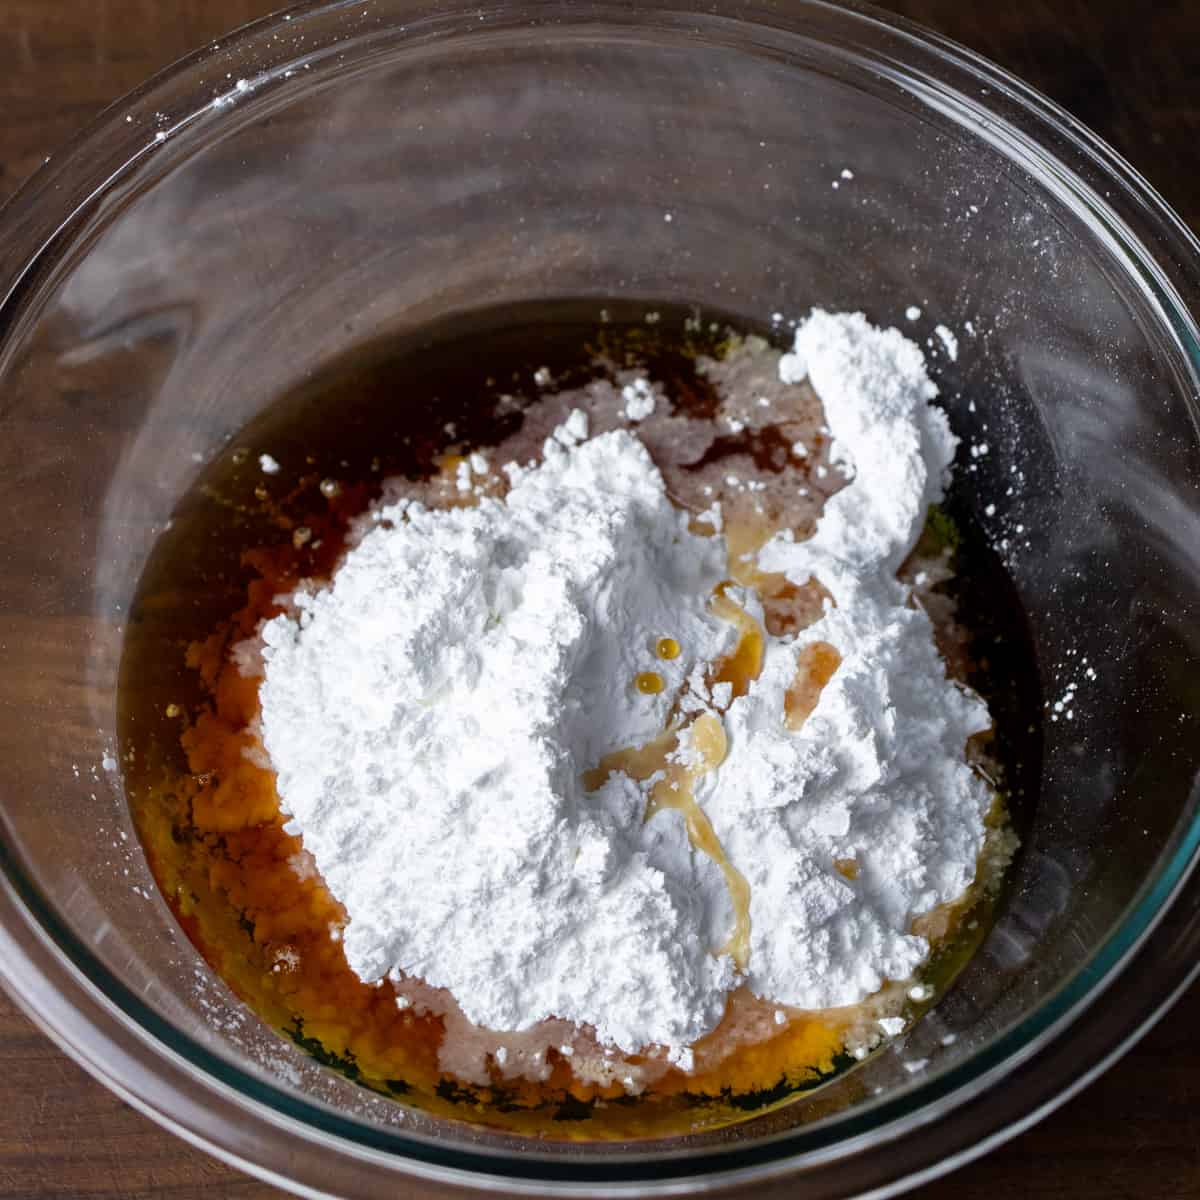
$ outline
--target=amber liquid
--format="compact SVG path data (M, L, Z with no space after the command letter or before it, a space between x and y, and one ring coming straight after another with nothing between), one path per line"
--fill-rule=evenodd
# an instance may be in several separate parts
M785 1025L720 1072L691 1077L673 1071L636 1099L618 1085L578 1087L565 1060L539 1085L495 1077L488 1086L467 1085L440 1070L437 1049L447 1032L440 1017L399 1009L389 988L366 988L347 971L335 932L342 917L336 902L297 865L298 843L284 834L261 769L246 764L235 730L253 709L253 692L216 671L221 645L187 655L230 623L256 591L261 601L304 576L326 576L335 568L349 520L369 504L387 478L427 479L456 454L494 445L517 433L542 392L539 372L548 370L560 391L593 378L598 353L618 365L640 365L666 385L677 415L704 422L717 410L717 395L695 363L699 355L721 356L731 336L725 320L673 307L577 302L479 312L414 336L359 350L271 407L229 444L182 500L145 571L129 624L121 676L120 735L135 818L161 888L208 961L270 1025L366 1086L427 1109L544 1136L627 1137L713 1127L791 1099L854 1065L843 1047L856 1015L788 1013ZM1033 715L1040 710L1028 636L1004 569L957 513L953 496L926 541L957 540L958 575L948 585L973 636L945 647L954 670L986 697L997 720L988 758L1001 766L1007 811L1020 833L1039 762ZM943 928L924 978L934 996L944 991L986 932L997 895L984 890ZM788 463L790 441L777 431L748 429L713 439L699 468L730 461L777 473ZM789 724L799 729L837 665L836 651L817 643L788 703ZM672 792L695 842L719 862L734 896L742 882L686 788ZM737 693L753 676L761 644L747 628L722 671ZM785 581L737 579L778 593L777 633L804 608ZM596 768L654 771L652 746ZM717 766L725 750L718 730L703 730L708 769ZM823 450L817 438L809 465L814 496L837 486L815 475ZM257 456L265 451L281 464L278 474L263 474ZM735 604L718 595L724 619L740 624ZM737 931L726 951L745 953ZM851 880L856 863L836 865ZM905 1001L906 1017L924 1006Z

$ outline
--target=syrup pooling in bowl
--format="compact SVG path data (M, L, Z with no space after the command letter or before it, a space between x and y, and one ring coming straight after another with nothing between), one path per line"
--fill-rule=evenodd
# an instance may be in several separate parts
M470 1028L447 995L434 996L416 980L368 987L348 970L339 942L344 916L315 873L298 840L285 833L271 774L255 741L256 688L228 665L228 647L278 610L275 599L303 578L326 578L334 571L350 525L390 477L429 505L470 503L455 481L473 451L488 449L490 461L526 460L564 413L536 377L546 370L557 392L638 363L666 386L667 402L638 432L699 532L715 498L724 510L730 582L713 596L712 611L740 632L734 651L712 667L711 680L741 695L762 666L762 625L737 602L736 587L755 589L769 630L802 630L822 609L819 585L800 588L757 570L747 556L778 527L810 532L824 498L839 486L820 429L820 407L806 389L793 388L790 409L764 374L736 393L751 404L731 408L720 388L755 374L748 346L686 313L669 314L650 327L640 317L598 325L592 306L562 306L533 323L514 313L342 367L244 432L187 497L147 573L125 660L122 730L134 758L129 781L139 826L164 892L211 963L263 1017L308 1049L370 1086L424 1107L514 1129L568 1136L630 1136L718 1125L816 1085L874 1044L880 1017L914 1012L899 985L851 1011L796 1012L735 992L721 1026L695 1046L691 1072L681 1070L656 1051L625 1057L606 1054L585 1029L555 1026L506 1037ZM669 771L673 787L656 785L650 804L682 811L691 841L722 868L735 913L746 881L728 860L690 789L725 756L721 723L684 715L657 742L623 749L595 770ZM787 725L800 728L837 666L835 650L813 644L788 696ZM971 916L954 924L930 966L961 959L987 925L990 879L963 901ZM679 646L666 631L651 649L664 664L678 655ZM687 766L666 761L686 730L694 752ZM739 918L728 950L743 957L747 924ZM260 452L284 466L268 479L255 467ZM475 486L490 493L505 486L498 474L483 473ZM767 393L774 397L769 421L749 409ZM1007 764L1011 751L998 740L990 755ZM845 879L855 879L857 864L832 864ZM167 596L191 596L191 607L161 602ZM590 412L599 429L618 415ZM472 377L470 360L489 364ZM932 540L921 553L942 554Z

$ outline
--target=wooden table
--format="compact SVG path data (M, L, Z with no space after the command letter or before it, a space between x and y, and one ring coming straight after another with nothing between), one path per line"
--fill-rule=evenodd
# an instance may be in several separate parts
M1139 168L1195 228L1200 224L1200 4L1195 0L1017 0L973 4L970 0L894 0L886 5L977 49L1035 84L1098 131ZM1112 1071L1040 1125L993 1154L920 1192L926 1200L992 1200L993 1195L1100 1199L1200 1197L1200 987L1195 987L1156 1029ZM266 1200L282 1193L244 1177L165 1133L105 1091L34 1030L0 992L0 1198L109 1197L124 1200ZM281 0L0 0L0 201L100 108L185 52L275 8Z

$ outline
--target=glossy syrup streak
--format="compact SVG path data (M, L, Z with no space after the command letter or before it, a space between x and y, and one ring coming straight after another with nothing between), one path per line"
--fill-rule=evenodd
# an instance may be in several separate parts
M213 966L263 1018L313 1054L366 1085L434 1111L545 1136L627 1137L712 1127L787 1100L853 1065L842 1049L851 1018L792 1016L776 1040L742 1055L741 1072L695 1080L673 1071L636 1101L619 1087L576 1088L564 1061L542 1085L496 1080L489 1089L465 1085L440 1073L436 1053L443 1031L440 1019L396 1011L395 998L350 977L334 936L340 911L316 881L295 882L296 841L283 834L270 795L238 798L250 817L240 823L213 804L221 789L238 788L246 769L231 739L232 757L197 763L194 744L206 709L237 710L251 701L205 684L185 656L243 609L255 578L263 597L301 577L327 575L336 564L347 521L371 502L386 477L428 478L448 452L492 446L520 429L524 411L541 393L534 373L547 367L560 391L594 378L598 351L621 365L638 365L665 384L677 410L698 420L713 416L718 398L694 365L697 354L721 356L734 322L672 306L610 303L602 316L594 300L480 311L414 335L357 351L275 404L227 445L183 496L144 573L129 624L121 672L120 737L135 818L160 885L185 928ZM1018 835L1027 827L1039 766L1041 705L1027 629L1006 572L969 519L970 498L961 482L926 530L925 549L955 545L957 576L939 590L952 596L971 637L960 671L988 700L997 727L987 757L1003 766L1003 797ZM934 995L942 993L985 935L996 897L982 895L938 947L924 977ZM719 435L704 460L750 455L761 471L778 471L789 459L788 439L769 427ZM789 696L789 720L800 726L837 662L817 646L811 672L817 689ZM694 803L683 815L702 842L707 819ZM291 888L302 898L282 912L270 893ZM267 452L281 465L278 474L263 474L257 459ZM723 733L711 740L711 767L723 757ZM914 1018L926 1005L904 1001L903 1015ZM667 638L657 649L664 659L679 653ZM836 865L852 879L856 863ZM741 878L729 864L731 887Z

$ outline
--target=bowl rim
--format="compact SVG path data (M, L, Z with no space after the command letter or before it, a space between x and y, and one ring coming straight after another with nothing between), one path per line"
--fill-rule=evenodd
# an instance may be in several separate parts
M0 840L0 977L23 1008L74 1058L130 1103L186 1139L260 1177L306 1195L326 1195L318 1172L299 1179L286 1171L294 1150L350 1151L362 1166L434 1182L526 1192L613 1195L744 1185L802 1171L822 1172L853 1150L875 1154L981 1100L1002 1077L1034 1077L1033 1056L1049 1052L1068 1026L1089 1022L1091 1057L1067 1056L1056 1084L1022 1114L991 1109L932 1162L915 1153L903 1176L871 1187L870 1195L886 1195L951 1169L1015 1134L1075 1093L1135 1042L1200 971L1196 954L1200 828L1193 796L1191 827L1089 962L1023 1020L966 1062L821 1124L836 1137L811 1137L817 1126L702 1153L585 1160L528 1153L511 1155L450 1145L406 1131L380 1129L265 1082L222 1059L178 1031L117 981L56 916ZM1151 186L1113 150L1058 106L983 57L913 23L862 3L816 0L724 0L703 10L675 0L585 0L566 10L554 0L495 0L483 7L460 0L431 6L422 0L383 0L389 15L409 12L410 37L454 37L461 13L536 22L550 30L601 22L607 27L649 18L670 32L700 21L736 33L761 28L804 37L803 14L822 14L877 40L871 66L1001 145L1117 246L1200 378L1200 334L1191 313L1200 309L1200 243ZM68 241L94 202L118 189L146 156L241 95L283 85L301 61L316 63L348 43L335 39L301 56L276 50L271 36L288 22L290 31L362 6L360 0L313 0L259 20L178 61L108 108L29 179L0 212L0 355L45 262ZM166 99L200 70L247 65L247 82L156 127L149 114L172 111ZM1094 1001L1120 977L1125 988L1133 959L1158 961L1155 988L1142 987L1131 1013L1097 1015ZM204 1095L181 1106L180 1094L200 1088ZM286 1143L269 1149L247 1131ZM1200 408L1192 395L1191 418L1200 427Z

